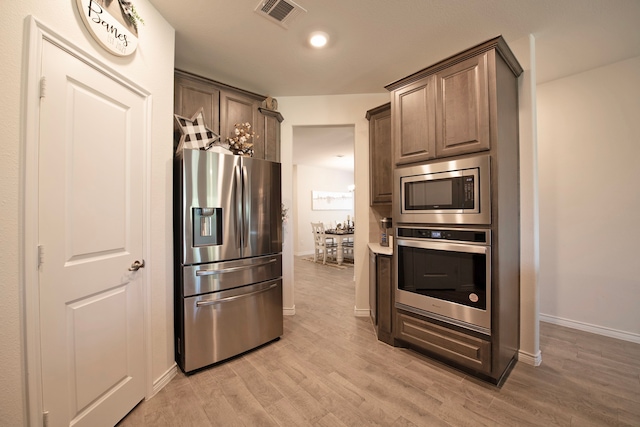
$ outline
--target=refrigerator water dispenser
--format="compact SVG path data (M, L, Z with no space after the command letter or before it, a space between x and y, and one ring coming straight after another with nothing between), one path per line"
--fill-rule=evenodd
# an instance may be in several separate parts
M222 245L222 209L220 208L198 207L193 209L193 242L194 246L199 246Z

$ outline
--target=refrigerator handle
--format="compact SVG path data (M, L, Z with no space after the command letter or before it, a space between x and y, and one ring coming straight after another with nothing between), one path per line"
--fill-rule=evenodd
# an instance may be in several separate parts
M234 198L233 203L235 211L233 223L234 229L234 235L236 239L236 247L242 247L242 219L243 211L242 207L243 203L242 182L240 166L234 166L233 193Z
M238 271L246 270L270 264L278 261L278 258L273 258L266 261L237 267L233 267L225 268L217 270L200 270L196 271L196 276L205 276L221 274Z
M245 294L238 295L224 298L215 300L211 300L197 301L196 303L196 307L208 306L222 303L229 302L239 299L246 298L257 294L267 292L278 286L278 282L275 282L268 287L261 289Z
M250 205L251 201L250 186L248 182L248 172L246 166L242 166L243 190L244 199L243 208L244 212L243 213L243 247L247 247L249 239L249 235L251 207Z

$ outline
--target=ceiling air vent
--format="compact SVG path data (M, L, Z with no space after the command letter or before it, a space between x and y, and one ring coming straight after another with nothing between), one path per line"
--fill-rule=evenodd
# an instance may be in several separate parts
M291 0L262 0L257 6L255 10L257 13L277 23L287 29L289 24L296 16L306 12L306 10Z

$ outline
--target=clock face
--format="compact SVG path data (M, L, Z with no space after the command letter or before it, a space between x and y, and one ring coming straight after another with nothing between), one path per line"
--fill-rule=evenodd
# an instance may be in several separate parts
M132 54L136 50L138 42L136 25L131 21L121 7L119 0L75 0L80 14L85 25L92 36L104 49L117 56L127 56Z

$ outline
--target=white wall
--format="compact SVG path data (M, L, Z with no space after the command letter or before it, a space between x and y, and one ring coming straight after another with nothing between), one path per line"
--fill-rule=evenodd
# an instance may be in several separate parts
M536 366L543 362L539 344L539 287L538 283L539 267L539 214L537 146L537 124L536 61L536 41L532 34L509 44L524 70L518 80L519 129L520 193L520 346L518 360Z
M311 125L355 125L354 157L355 157L354 174L356 190L355 197L355 222L363 227L356 227L355 244L355 267L356 287L355 314L360 315L368 315L368 260L367 247L369 231L364 225L369 223L369 192L356 189L369 189L369 175L368 122L365 117L366 111L390 101L388 93L373 94L295 97L277 97L280 111L284 118L281 127L281 154L283 182L283 203L287 206L293 206L293 190L294 192L292 158L293 148L293 127ZM288 221L284 228L283 267L283 298L285 313L290 314L295 313L293 266L294 247L293 242L292 221Z
M631 59L540 85L537 89L540 181L540 265L541 319L633 341L640 342L640 262L638 244L640 240L640 139L640 57Z
M327 229L333 224L346 221L348 215L353 218L354 210L312 210L312 191L347 192L348 186L354 183L354 174L349 171L322 168L303 165L296 165L294 169L294 178L296 189L294 193L295 202L295 243L294 250L296 256L314 254L314 242L311 232L311 222L322 222Z
M21 245L24 234L22 221L21 178L23 141L21 108L22 104L21 92L25 86L26 70L22 62L26 44L25 33L25 17L32 15L49 28L143 87L152 94L152 143L150 157L151 188L150 201L151 217L149 227L151 248L145 274L150 275L151 338L152 378L148 378L149 385L170 369L174 362L173 356L171 202L171 181L173 89L174 30L169 25L146 0L136 0L136 8L146 23L140 27L138 51L132 57L118 58L101 49L87 32L72 0L66 1L21 0L0 2L0 16L3 34L0 38L0 49L2 56L0 63L0 102L2 145L0 152L0 243L0 342L0 417L2 425L19 426L27 424L25 348L22 339L25 327L23 294L24 288L21 255Z

